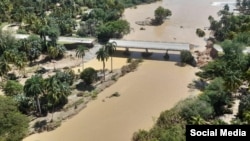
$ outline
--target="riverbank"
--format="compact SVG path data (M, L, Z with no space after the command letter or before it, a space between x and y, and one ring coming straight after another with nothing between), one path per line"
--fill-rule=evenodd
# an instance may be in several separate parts
M188 66L183 67L178 66L179 58L179 52L170 52L170 61L164 61L162 58L165 53L153 53L152 57L162 59L145 60L138 69L137 71L128 74L124 77L122 77L115 83L111 86L107 88L98 95L97 99L88 103L87 107L69 120L64 121L61 126L54 131L31 135L23 140L25 141L34 141L63 140L68 141L72 140L77 141L129 141L136 130L143 129L150 129L161 112L174 106L177 102L190 96L198 93L198 91L190 91L187 85L196 79L195 73L198 69ZM139 6L135 9L130 8L125 10L124 16L130 23L133 30L130 34L126 35L123 39L156 41L179 42L186 42L197 45L202 49L206 43L203 38L198 38L195 32L196 28L203 28L209 25L207 18L210 15L215 15L219 8L211 6L212 0L203 1L197 0L186 1L182 0L170 1L172 0L164 0L161 2L153 3L149 5L143 5ZM166 6L172 11L173 15L163 25L155 27L146 25L145 30L140 30L140 26L136 25L135 21L153 16L153 11L160 5ZM86 66L94 66L103 65L94 59L84 64ZM121 96L108 99L106 98L117 91ZM125 62L126 58L119 58L124 61ZM137 52L131 55L138 55ZM105 65L109 67L109 62Z

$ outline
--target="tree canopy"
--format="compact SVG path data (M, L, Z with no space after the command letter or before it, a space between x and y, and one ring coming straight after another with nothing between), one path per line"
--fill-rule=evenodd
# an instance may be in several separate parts
M28 122L29 122L27 117L19 112L17 107L17 103L13 100L11 98L0 96L0 138L1 141L19 141L23 139L27 134L28 128Z

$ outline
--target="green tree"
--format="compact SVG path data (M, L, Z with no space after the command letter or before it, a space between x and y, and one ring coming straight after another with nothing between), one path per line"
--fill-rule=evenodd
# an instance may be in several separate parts
M226 82L221 78L219 77L217 78L216 78L206 87L204 92L203 94L199 96L199 100L200 99L207 102L212 105L216 116L224 114L224 113L226 109L226 105L228 105L232 102L232 98L230 93L226 88L224 83Z
M22 94L23 92L23 87L19 82L12 80L8 80L4 86L3 90L5 94L5 95L10 96L15 96L19 94Z
M199 37L204 37L205 36L205 32L199 28L197 28L196 31L196 35Z
M48 101L48 106L51 110L52 108L52 116L51 121L53 121L53 114L57 106L64 105L67 101L67 96L71 94L69 86L67 83L62 83L56 78L58 77L53 76L47 79L46 78L45 85L47 94L46 97Z
M244 113L248 113L250 110L250 95L249 94L247 95L243 95L240 102L239 106L238 115L240 119L244 119L244 115L245 117Z
M182 100L182 105L183 105L180 111L180 114L182 118L183 118L190 123L193 120L190 118L200 116L202 118L206 120L214 116L214 110L212 105L206 101L194 98L190 98L183 101Z
M82 70L84 70L84 61L85 51L89 49L88 48L84 46L78 46L76 50L76 57L83 59L82 60Z
M102 47L103 48L101 48L96 52L97 58L98 60L103 62L103 80L105 80L105 61L107 61L109 57L109 55L106 50Z
M97 72L94 68L90 67L89 67L85 69L81 72L80 76L81 80L82 78L84 82L88 85L89 85L94 82L97 78Z
M17 103L13 100L11 98L0 96L0 138L1 141L19 141L23 139L27 134L28 130L28 126L29 121L27 117L19 112L17 107Z
M243 119L248 123L246 124L250 124L250 111L246 111L248 112L244 112L243 115L244 116Z
M104 47L105 49L108 53L111 58L111 72L113 72L113 58L112 60L113 56L113 55L116 50L117 43L115 42L109 42L105 44Z
M183 52L182 50L180 55L181 61L181 63L183 63L186 64L184 63L194 66L195 65L195 61L193 56L192 55L190 51L183 50Z
M36 107L40 115L42 114L40 102L40 97L44 92L44 78L43 80L42 76L38 75L33 75L32 77L27 80L26 81L24 87L24 93L27 97L31 97L35 99L33 100L36 101Z
M156 24L162 24L164 19L167 18L167 17L172 15L172 12L168 9L162 8L164 7L159 6L154 12L155 18L154 20Z

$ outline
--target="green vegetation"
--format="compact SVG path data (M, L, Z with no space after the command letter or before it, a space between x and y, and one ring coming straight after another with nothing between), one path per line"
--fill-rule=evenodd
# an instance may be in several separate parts
M162 8L164 7L159 6L154 12L155 18L153 21L153 25L154 24L158 25L163 23L164 19L165 19L173 14L172 13L169 9Z
M112 57L114 53L116 50L117 43L115 42L110 42L112 43L109 42L105 44L104 47L106 51L107 51L111 58L111 72L113 72L113 62L112 59L113 61Z
M199 28L197 28L196 31L197 36L200 37L204 37L205 36L205 32Z
M85 69L81 72L80 77L87 85L89 85L96 81L97 79L97 72L94 68L90 67Z
M211 125L212 124L219 124L221 125L228 124L218 118L222 115L232 113L231 109L236 93L240 92L242 94L238 97L240 100L238 115L235 120L231 120L231 124L250 124L250 93L248 89L243 92L240 87L243 83L248 85L250 81L249 71L250 63L250 55L242 53L245 46L249 46L250 29L249 22L250 17L249 16L249 0L237 0L237 6L240 11L239 16L229 12L229 6L225 5L224 9L218 13L222 18L218 21L214 20L210 15L209 20L211 24L209 28L215 32L215 39L210 38L222 46L223 50L223 54L200 69L202 70L195 74L206 83L205 87L200 95L180 102L172 109L162 112L154 126L149 131L141 130L135 133L134 132L133 141L151 141L153 140L158 141L162 140L185 141L185 124L194 124L198 125L205 124ZM190 52L181 52L181 59L183 63L192 63L193 59Z
M194 58L191 53L190 51L183 50L183 52L182 50L180 54L181 62L181 63L185 64L189 64L190 65L195 66L195 62Z
M96 52L97 58L100 62L101 60L103 64L103 71L102 69L103 75L103 79L105 82L105 62L108 60L109 56L108 52L107 51L104 46L101 48Z
M3 90L5 94L5 95L10 96L15 96L19 94L22 94L23 92L23 87L19 82L12 80L8 80L5 85L3 89Z
M82 58L82 69L84 69L84 61L85 51L89 49L84 46L79 45L76 50L76 55L78 58Z
M28 122L29 122L27 117L19 112L17 107L17 103L13 100L11 98L0 96L0 138L1 141L19 141L23 139L27 134L28 128Z

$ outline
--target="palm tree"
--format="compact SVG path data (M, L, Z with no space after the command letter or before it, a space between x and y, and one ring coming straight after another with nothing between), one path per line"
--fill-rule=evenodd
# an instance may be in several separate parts
M44 78L43 80L42 76L38 75L35 75L33 76L25 82L24 88L24 92L27 97L33 97L36 102L36 106L40 115L41 115L41 107L39 97L40 99L40 95L42 95L44 91Z
M54 76L49 78L48 78L45 84L46 89L47 93L48 91L47 96L49 104L52 106L52 116L51 121L53 121L53 115L55 107L56 106L66 100L68 98L66 97L70 94L70 90L69 85L65 84L67 83L62 83L57 79L58 78Z
M100 59L103 63L103 78L105 81L105 61L107 61L109 57L109 55L103 47L99 49L96 53L98 61L100 61Z
M107 51L111 58L111 72L113 72L113 64L112 57L114 53L116 50L117 43L115 42L109 42L105 44L104 47L106 51Z
M84 46L78 46L76 50L76 57L81 58L82 58L82 70L84 70L84 62L85 50L87 50L89 49Z

